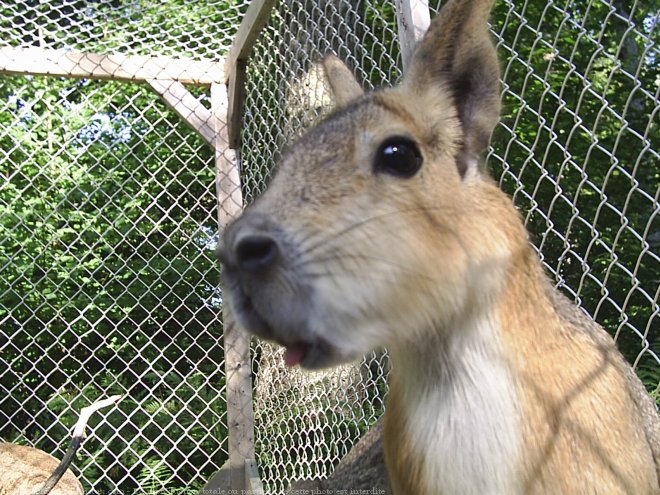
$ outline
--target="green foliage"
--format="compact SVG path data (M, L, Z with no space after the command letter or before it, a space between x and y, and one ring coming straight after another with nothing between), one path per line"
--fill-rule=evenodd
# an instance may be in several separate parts
M85 442L76 466L90 486L97 490L133 490L138 488L147 491L181 488L200 489L203 483L225 460L227 434L224 417L226 405L219 392L224 386L224 377L219 377L217 383L209 384L208 377L201 372L184 377L172 371L164 375L154 372L145 374L138 387L124 376L114 376L109 373L102 374L96 381L102 387L90 385L79 391L61 391L48 402L49 410L59 415L59 423L67 429L76 423L79 409L103 396L117 393L125 395L117 406L107 412L105 420L94 416L89 424L94 432ZM205 476L197 476L201 467Z
M197 487L226 460L226 423L219 298L216 289L218 274L212 250L216 226L213 152L143 85L33 77L0 78L0 330L1 388L0 437L62 453L79 409L99 397L120 392L125 397L117 407L91 419L92 434L75 463L87 489L163 491ZM642 331L656 354L660 354L660 340L653 324L659 268L656 254L660 245L653 220L658 205L654 195L660 176L656 89L660 77L652 19L660 7L659 1L565 2L560 6L529 0L522 6L498 1L492 22L503 63L503 122L494 133L489 161L494 173L523 212L532 236L561 287L612 333L650 391L659 400L660 369L650 353L642 353ZM77 49L217 57L225 52L244 6L234 2L182 1L41 2L29 1L0 5L0 30L11 44L40 44ZM318 416L306 416L294 405L267 423L273 430L260 432L259 450L265 479L289 479L326 472L344 452L336 447L365 430L381 410L354 410L355 405L341 403L333 412L318 398ZM276 19L249 69L249 103L243 160L254 172L243 188L248 202L262 189L285 139L287 83L281 79L285 64L308 66L291 40L276 33L295 24L287 16ZM324 41L357 68L367 87L379 87L399 77L395 18L391 1L355 2L359 22L352 47L343 40ZM290 459L323 459L300 470ZM204 100L205 90L193 90Z
M117 407L92 420L93 433L75 463L87 488L132 490L138 481L146 491L197 487L226 461L226 422L218 271L213 252L217 229L213 153L146 85L33 77L1 77L0 82L0 261L0 324L1 332L0 357L7 366L1 372L0 438L36 444L44 450L63 453L79 409L101 396L119 392L125 397ZM8 44L25 46L219 59L226 51L248 2L231 1L169 0L159 3L123 0L74 2L11 2L0 5L0 31ZM207 89L189 88L204 101L209 98Z
M138 476L138 484L145 493L151 495L156 495L164 491L169 489L168 484L169 481L172 477L172 471L170 467L162 461L158 461L151 460L147 465L143 467Z
M4 2L0 7L0 32L4 34L6 39L2 44L38 46L52 48L73 48L89 52L108 52L118 50L131 53L184 56L198 58L216 59L228 50L240 20L240 14L246 10L248 2L237 0L168 0L157 2L142 0L70 0L66 2L27 0L20 2Z
M654 308L653 296L658 285L658 262L648 251L657 251L659 244L647 233L657 204L651 197L660 176L660 160L648 149L658 149L657 123L651 120L657 102L650 94L660 73L647 47L658 40L648 23L660 5L642 7L633 1L621 0L609 4L605 2L568 2L563 12L540 2L528 1L520 12L506 3L498 3L493 18L493 30L500 35L499 53L504 62L503 124L493 134L490 160L494 173L524 212L527 225L545 260L563 290L617 338L618 345L631 363L635 363L644 344L635 330L650 329ZM650 391L657 390L659 381L657 360L644 352L636 368ZM652 330L646 335L655 354L660 353L660 337Z
M99 429L85 447L94 452L82 473L90 485L108 487L116 482L123 490L143 467L136 462L155 463L162 459L182 467L170 481L186 486L211 474L224 461L226 431L218 425L224 422L221 335L217 289L218 273L212 247L216 225L213 153L143 85L16 77L0 80L0 100L8 109L0 113L0 147L7 156L0 163L0 206L0 267L0 325L11 341L2 348L2 358L9 366L0 375L3 390L11 391L2 400L0 436L9 439L22 435L51 452L55 446L50 439L61 438L64 447L77 410L103 393L120 392L126 394L116 421ZM152 416L145 416L144 404L162 403ZM121 426L128 416L135 430ZM132 468L130 479L121 466ZM99 467L109 468L102 476Z

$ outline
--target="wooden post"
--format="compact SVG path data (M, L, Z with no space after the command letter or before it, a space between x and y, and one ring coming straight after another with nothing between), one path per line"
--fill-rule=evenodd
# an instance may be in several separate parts
M228 102L228 129L229 143L232 148L238 148L240 139L240 125L243 107L247 60L261 31L265 26L275 5L278 0L252 0L242 20L227 57L225 65L225 78L229 87Z
M428 4L428 0L396 0L397 23L398 25L400 46L402 56L403 68L406 69L410 62L412 55L417 44L427 30L430 24L430 14Z
M254 495L264 495L264 491L262 482L261 482L256 464L254 460L247 460L245 463L246 489L247 494Z
M230 74L227 82L228 94L228 109L227 114L228 136L229 144L233 149L238 149L240 145L240 135L244 100L245 96L245 85L247 77L247 64L245 60L237 60Z
M252 404L252 393L250 343L249 335L238 328L227 305L223 305L223 317L227 402L227 413L229 452L229 464L232 490L246 490L245 462L255 458L254 443L254 416ZM242 197L238 164L235 150L229 147L227 120L227 90L225 84L211 84L211 102L216 134L215 149L216 179L216 189L218 200L218 218L221 229L226 227L228 223L239 215L242 210Z
M186 89L184 85L177 81L156 79L147 81L151 88L159 94L170 108L174 111L196 132L212 147L216 147L216 132L214 127L212 113L193 95Z

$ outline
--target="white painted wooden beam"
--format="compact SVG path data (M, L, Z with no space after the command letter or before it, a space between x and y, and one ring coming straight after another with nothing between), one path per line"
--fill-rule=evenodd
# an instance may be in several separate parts
M229 52L225 65L225 81L228 86L228 130L229 144L232 148L237 149L240 141L240 133L244 99L247 61L260 33L269 20L271 12L278 0L252 0L248 9L242 20Z
M80 77L110 80L143 81L162 79L200 85L208 85L225 80L223 61L204 61L167 57L135 56L115 54L88 53L76 51L45 49L34 47L23 48L11 47L1 47L0 52L0 74L25 74L64 77Z
M255 458L254 435L254 417L252 401L252 389L250 343L250 336L238 327L228 306L223 304L223 317L227 411L229 467L231 489L239 493L246 493L247 483L245 469L245 462ZM227 124L227 87L223 84L212 84L211 89L211 102L216 134L215 154L216 160L216 190L218 201L218 218L222 230L232 221L241 214L243 206L239 166L236 151L230 148Z
M430 13L428 5L428 0L396 0L397 23L398 23L400 47L402 56L403 68L406 69L409 64L416 46L419 41L427 30L430 24Z
M216 132L214 126L212 112L203 105L196 97L192 95L184 85L177 81L155 79L147 81L152 88L160 95L169 107L173 110L213 148L216 144Z

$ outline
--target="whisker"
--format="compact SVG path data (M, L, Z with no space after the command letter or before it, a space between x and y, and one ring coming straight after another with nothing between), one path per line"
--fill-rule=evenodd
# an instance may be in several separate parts
M362 276L358 278L362 282L366 281L381 284L384 282L389 282L393 284L396 284L405 288L414 288L418 286L418 279L404 279L405 281L398 280L394 281L387 274L383 273L379 274L375 273L371 273L367 276ZM355 276L347 272L327 271L323 272L319 271L320 272L310 272L305 274L305 276L311 279L318 279L329 278L338 279L342 277L356 279Z
M343 265L345 260L354 261L368 260L380 262L384 265L392 266L405 273L420 277L426 280L434 280L428 274L404 264L399 263L389 259L373 255L350 253L328 253L326 257L319 256L297 263L294 267L295 269L308 267L315 264L330 263L335 261L339 262ZM345 272L355 274L355 271L346 268ZM312 272L306 271L306 275ZM365 274L359 274L362 276Z
M318 232L319 236L311 235L300 240L301 253L308 254L325 245L328 238L336 239L344 236L358 229L377 221L381 220L390 216L398 215L402 213L419 213L423 208L416 206L410 208L393 210L374 215L353 223L334 232ZM304 244L312 238L313 242L315 237L319 237L311 245L305 246Z

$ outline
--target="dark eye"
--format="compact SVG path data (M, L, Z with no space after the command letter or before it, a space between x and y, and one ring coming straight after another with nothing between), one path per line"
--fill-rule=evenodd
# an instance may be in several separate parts
M408 138L400 136L395 136L387 139L382 143L378 149L375 159L374 168L376 172L382 172L399 177L404 178L413 177L421 167L422 163L422 156L416 143L412 140Z

